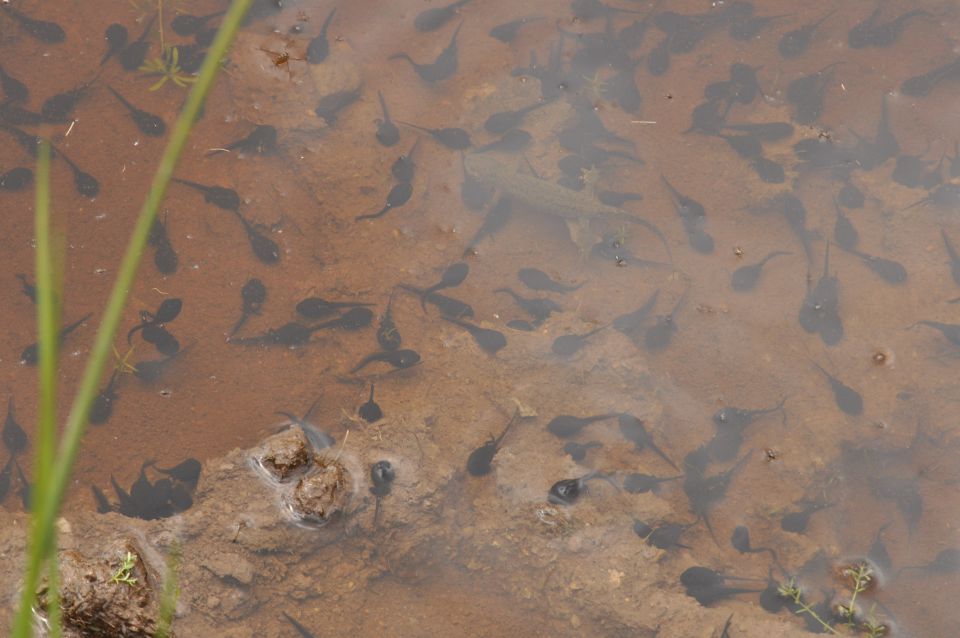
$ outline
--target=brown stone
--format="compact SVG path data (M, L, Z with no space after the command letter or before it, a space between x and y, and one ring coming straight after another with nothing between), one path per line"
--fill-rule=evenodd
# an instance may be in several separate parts
M352 486L348 470L339 461L316 458L314 469L300 480L290 496L286 498L286 502L296 516L305 521L325 525L344 509L350 498Z
M282 482L294 474L307 469L310 464L310 445L303 431L298 427L290 427L266 439L261 446L254 454L255 461L273 478Z

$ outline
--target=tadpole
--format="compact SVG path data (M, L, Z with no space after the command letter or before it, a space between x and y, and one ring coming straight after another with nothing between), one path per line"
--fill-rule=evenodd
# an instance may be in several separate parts
M583 334L572 334L562 335L556 338L551 347L553 353L562 356L571 356L585 346L588 338L607 327L603 325Z
M495 438L491 435L489 439L484 444L472 451L467 460L466 468L469 473L474 476L483 476L490 473L492 460L498 451L504 438L516 421L519 419L520 413L518 408L515 413L499 436Z
M567 438L575 435L588 425L595 422L612 418L619 416L619 413L608 413L586 417L578 417L571 415L560 415L553 418L546 426L547 431L560 438Z
M493 355L507 345L507 341L503 333L492 329L484 328L469 323L460 319L444 316L445 320L461 327L468 331L481 349Z
M381 408L374 400L375 385L371 382L369 397L367 401L358 408L358 416L368 423L372 423L378 421L384 416Z

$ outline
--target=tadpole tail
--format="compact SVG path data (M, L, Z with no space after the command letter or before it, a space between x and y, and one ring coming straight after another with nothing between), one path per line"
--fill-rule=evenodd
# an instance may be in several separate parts
M294 619L288 614L284 611L282 613L286 620L295 628L302 638L315 638L315 636L300 623Z
M637 217L631 217L631 220L638 224L639 224L651 231L660 241L666 252L671 265L673 262L673 257L665 236L663 232L654 224L644 219Z
M233 327L228 336L228 338L233 337L240 329L245 323L249 317L250 313L244 312L238 321ZM129 338L128 341L129 344Z
M652 440L651 436L651 440L647 442L647 446L656 454L667 463L674 469L680 471L678 467ZM679 478L678 476L673 478Z
M361 215L354 218L354 221L360 221L368 219L376 219L381 217L385 215L393 207L387 204L378 212L373 214Z
M379 353L376 353L363 358L349 373L354 374L371 363L376 360Z
M242 345L262 345L273 342L268 337L260 336L235 338L231 336L226 339L227 343Z
M440 288L436 286L431 286L424 289L420 295L420 301L421 309L426 313L426 306L427 298L433 293Z
M703 521L708 530L711 537L719 549L720 545L710 522L708 516L706 512L702 512L699 516L699 519Z
M379 516L381 509L381 496L377 494L375 501L375 508L372 526L374 531L376 531L378 526L378 522Z
M103 514L113 511L113 506L109 501L105 494L96 485L90 484L91 490L97 505L97 512Z

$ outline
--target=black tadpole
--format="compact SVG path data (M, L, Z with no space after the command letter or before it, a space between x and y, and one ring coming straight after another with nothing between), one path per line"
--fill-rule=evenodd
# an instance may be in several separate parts
M321 329L332 328L337 328L347 330L358 330L371 325L373 318L373 313L369 308L361 307L356 307L350 309L338 318L311 327L309 331L314 332Z
M769 253L757 263L743 266L734 271L731 277L731 286L733 290L740 292L744 292L752 290L758 282L762 273L763 266L772 259L778 256L784 256L792 254L786 251L773 251Z
M520 413L518 408L500 435L495 438L491 435L487 442L472 451L468 458L466 466L468 472L474 476L483 476L490 473L492 460L498 451L502 441L515 422L519 419Z
M139 130L146 135L154 137L158 137L163 136L166 130L166 126L163 120L159 117L136 107L114 89L108 86L108 90L126 107L129 112L132 119Z
M158 14L153 14L147 22L141 35L134 41L128 44L118 52L117 57L123 68L127 71L137 71L143 63L150 45L148 38L152 32L152 28Z
M358 408L358 414L365 422L372 423L378 421L384 416L381 408L374 400L375 385L371 383L369 397L367 401Z
M544 19L542 16L532 16L518 19L497 25L490 30L489 35L503 43L508 44L512 42L518 34L520 28L526 24L533 21Z
M480 348L489 353L494 354L507 345L506 337L501 332L494 330L477 326L464 321L460 319L444 316L445 320L461 327L468 331Z
M391 463L387 460L381 460L372 464L370 470L370 476L372 485L369 490L376 498L376 503L373 522L374 530L376 528L380 510L382 497L390 494L396 475Z
M391 147L395 145L399 142L400 136L398 128L392 120L385 100L381 91L378 91L378 97L383 115L383 120L377 120L377 130L375 136L379 143L386 147Z
M318 320L336 314L339 310L370 306L370 303L333 301L318 297L309 297L297 303L296 309L297 313L306 318L314 320Z
M398 182L412 182L415 176L416 168L416 164L413 159L413 157L420 143L419 137L407 153L398 157L391 166L391 173Z
M470 318L474 317L474 309L468 304L459 300L436 293L432 293L426 296L427 302L435 306L441 313L444 317L459 318ZM423 294L423 289L406 284L399 284L399 288L419 296Z
M662 477L658 477L641 473L631 473L624 478L623 485L623 489L630 493L640 493L657 492L661 483L679 479L683 476Z
M441 144L452 150L465 150L471 147L471 141L468 133L464 129L456 128L446 128L432 129L404 122L400 123L428 134Z
M126 46L129 36L128 31L124 25L117 23L109 25L105 32L104 37L107 44L107 50L101 60L100 65L104 65L110 58L121 50Z
M29 98L29 89L24 83L10 75L0 66L0 88L8 102L27 102Z
M816 21L802 26L783 35L778 44L778 49L782 58L793 58L798 57L804 53L808 47L816 29L827 19L837 11L833 10L826 14Z
M21 190L28 186L33 179L33 172L29 168L23 167L16 167L0 175L0 191L6 191L11 192Z
M852 416L857 416L862 414L864 405L862 397L859 393L836 378L829 373L817 363L813 362L813 364L827 379L834 394L835 402L841 411Z
M562 356L570 356L574 354L586 345L587 339L591 336L607 327L608 326L604 325L596 328L584 334L572 334L562 335L556 338L551 347L553 353Z
M171 468L161 468L152 463L154 469L159 472L170 476L191 486L191 489L195 489L198 483L202 469L202 465L200 461L194 458L188 458Z
M96 178L83 170L59 149L55 149L53 156L59 156L66 163L73 174L75 190L80 194L91 199L96 197L100 191L100 184Z
M426 310L425 304L428 296L433 293L441 289L459 286L466 278L469 273L469 266L464 262L458 262L446 268L442 274L439 282L425 289L421 295L421 306L422 310Z
M749 553L756 553L769 552L774 562L777 562L777 555L773 549L765 547L752 547L749 535L749 529L743 525L738 525L733 531L731 537L731 545L739 552L744 554Z
M424 32L433 31L441 27L456 16L457 9L458 9L472 0L458 0L442 7L436 7L424 10L417 15L414 21L414 25L417 31Z
M26 275L22 273L19 273L15 275L17 279L19 279L21 283L21 290L26 297L33 303L37 303L37 294L36 287L28 281Z
M618 423L621 433L625 439L633 443L637 452L641 452L644 448L648 448L656 454L674 469L679 469L675 464L655 443L652 436L647 430L643 421L637 417L628 413L618 414Z
M587 482L593 479L599 478L607 481L616 488L619 489L615 481L609 474L598 471L593 471L588 474L578 478L560 480L553 484L549 490L548 495L548 502L559 505L573 505L587 489Z
M235 140L225 145L223 148L213 149L207 152L207 156L213 155L227 151L231 151L235 150L245 152L263 154L267 153L275 149L277 144L277 132L276 128L270 125L257 125L252 132L245 137Z
M29 365L36 365L38 361L39 351L38 343L34 343L27 346L22 352L20 358L20 362ZM58 337L58 341L62 342L64 338L72 332L93 315L89 313L73 323L68 325L61 330Z
M380 347L385 351L393 351L398 350L402 342L401 336L392 317L392 303L395 292L395 289L391 294L386 309L381 317L376 336Z
M572 460L579 463L585 459L587 454L590 449L602 447L602 443L595 441L586 442L582 444L574 441L569 441L563 446L563 451L570 456Z
M206 185L195 182L174 177L170 180L189 187L202 193L206 202L224 210L234 212L239 210L240 202L240 198L238 194L235 190L219 186L215 186Z
M263 304L266 300L267 292L266 288L262 281L256 278L252 278L245 283L241 291L242 305L242 313L240 318L231 331L229 336L234 336L244 324L251 315L259 315Z
M457 37L462 26L462 21L454 32L448 45L432 63L416 63L407 53L399 53L389 56L388 60L401 59L405 60L412 66L419 77L427 83L435 83L448 78L457 72L458 60Z
M329 26L336 12L335 8L330 11L323 23L319 34L310 41L307 48L306 59L309 64L320 64L329 56L329 42L327 36Z
M800 534L805 532L812 514L816 512L831 506L833 504L827 503L808 503L802 510L787 513L781 519L780 525L782 530L787 532Z
M262 233L264 226L260 224L254 224L247 219L238 211L233 211L243 226L254 254L261 262L270 265L277 263L280 259L280 248L271 238Z
M46 99L41 106L40 113L45 122L58 123L69 121L70 115L86 92L99 76L99 72L94 78L74 88Z
M371 363L376 362L385 362L397 369L405 369L414 366L420 362L420 356L416 351L408 349L401 349L401 350L378 352L369 355L363 358L350 372L354 374Z
M413 191L412 183L408 182L399 182L393 186L387 197L386 203L382 209L376 213L357 216L353 221L361 221L367 219L375 219L383 216L392 209L400 207L406 204L412 195Z
M937 330L954 345L960 346L960 324L949 324L940 322L925 320L921 320L909 327L913 327L919 325L927 326Z
M155 248L154 263L160 273L166 275L172 274L177 270L179 262L179 258L170 240L166 225L166 221L156 217L153 224L148 238L149 244Z
M562 308L555 302L547 298L524 298L508 287L503 287L494 290L495 293L505 293L511 296L518 305L526 312L531 315L538 324L543 322L554 312L561 312Z
M208 21L224 14L224 10L200 16L185 14L177 15L171 22L171 28L177 35L184 36L191 36L201 31L205 26Z
M14 411L14 401L12 395L8 401L8 408L6 417L2 431L2 440L13 457L27 449L29 441L26 433L23 429L16 421Z
M44 21L31 18L16 10L8 3L2 3L0 7L4 10L32 37L40 41L53 44L62 42L66 39L66 35L62 28L56 23L49 21Z
M560 438L566 438L574 436L585 427L590 424L595 422L612 418L619 416L619 413L609 413L586 417L578 417L571 415L560 415L552 419L546 426L547 431Z

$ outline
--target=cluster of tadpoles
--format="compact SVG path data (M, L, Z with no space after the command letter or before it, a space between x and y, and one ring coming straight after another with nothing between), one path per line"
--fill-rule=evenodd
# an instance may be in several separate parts
M24 430L17 422L15 417L13 396L8 399L8 409L2 432L2 438L4 445L10 453L8 460L0 471L0 502L4 501L11 490L14 470L16 471L20 486L18 493L24 510L30 510L30 499L31 485L27 479L16 457L25 451L29 444L28 436Z
M132 484L129 491L123 489L111 474L111 484L118 500L116 504L112 503L98 487L90 485L99 513L115 511L125 516L150 520L165 518L188 509L193 505L192 495L199 481L202 467L199 461L191 457L171 468L160 468L155 466L155 461L149 460L143 463L138 477ZM155 471L165 476L151 483L145 471L151 466Z
M114 352L117 362L107 384L95 397L89 417L91 424L102 425L112 417L115 401L119 398L117 388L124 374L129 373L145 383L152 383L158 379L181 352L180 343L166 326L178 317L182 309L182 300L178 298L170 298L163 301L155 312L140 310L140 322L127 333L127 342L131 345L134 334L139 332L143 341L152 345L163 356L159 359L144 360L131 365L128 360L134 349L132 345L123 357L115 350Z
M227 339L228 343L243 345L278 345L286 347L295 347L308 343L314 332L326 329L360 330L372 324L373 312L368 308L372 304L361 302L333 301L317 297L309 297L299 302L296 307L296 313L304 320L318 321L322 319L328 320L310 326L295 320L276 328L270 328L264 333L256 336L244 337L234 336L252 315L259 315L267 296L266 288L259 279L250 279L241 290L242 304L242 313Z

